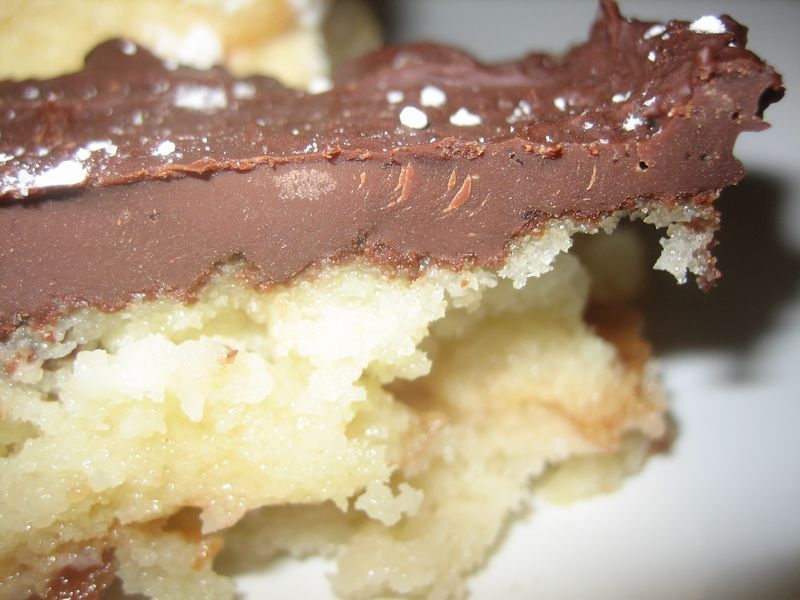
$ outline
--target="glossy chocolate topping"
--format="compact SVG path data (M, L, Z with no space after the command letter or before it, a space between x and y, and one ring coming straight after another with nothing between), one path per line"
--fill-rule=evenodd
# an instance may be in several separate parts
M145 50L125 41L108 42L90 53L81 72L46 81L5 82L0 85L0 315L6 333L25 320L39 321L75 304L117 309L138 296L165 293L188 299L214 266L238 256L252 264L254 277L264 283L285 281L312 264L360 253L377 262L414 269L427 260L459 267L465 262L496 267L506 257L509 239L562 216L591 220L619 209L631 209L642 203L707 202L744 175L731 150L739 131L763 129L762 110L782 93L780 76L745 48L745 29L727 17L705 17L695 22L645 23L623 19L613 2L604 1L588 42L561 57L534 54L517 63L487 66L458 51L428 44L391 48L367 56L343 69L330 92L314 95L284 88L266 77L235 80L220 69L197 71L161 63Z

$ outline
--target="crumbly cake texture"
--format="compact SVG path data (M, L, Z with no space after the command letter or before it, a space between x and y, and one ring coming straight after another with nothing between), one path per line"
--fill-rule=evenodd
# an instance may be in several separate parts
M331 64L378 47L380 39L377 23L363 4L356 0L332 2L325 0L182 0L167 2L156 0L105 0L88 2L83 0L10 0L0 4L0 78L51 77L80 69L85 56L96 44L111 38L125 38L149 47L161 58L202 69L223 64L238 75L263 74L273 76L291 87L320 89L330 77ZM347 22L353 34L346 37L340 33Z
M743 174L731 151L738 132L763 128L761 111L780 94L780 77L744 47L744 29L727 17L658 24L624 20L612 2L605 2L589 42L561 58L536 55L513 65L485 66L454 50L431 46L389 49L346 67L332 91L309 96L258 78L235 81L222 71L171 70L138 46L114 41L93 52L83 72L53 80L0 84L0 266L0 596L100 595L118 577L125 592L157 598L225 598L235 593L230 575L278 552L334 554L339 565L331 584L345 599L397 595L449 598L464 595L464 578L483 564L503 525L529 499L531 483L556 500L614 488L664 434L664 405L635 314L625 307L637 286L637 255L618 225L624 219L642 220L666 231L659 265L683 281L690 272L706 287L718 276L710 251L718 221L712 200Z
M253 289L239 276L237 264L223 267L190 306L170 300L139 303L111 314L86 307L63 319L46 336L20 328L6 348L36 348L36 356L1 377L4 418L0 426L3 452L0 532L4 597L44 594L47 583L62 567L102 569L106 555L127 592L158 598L230 598L234 584L210 568L227 530L252 510L267 505L227 534L225 565L235 570L238 557L283 550L298 554L321 551L338 553L339 569L332 583L341 597L365 597L385 593L456 597L463 593L463 577L481 564L510 512L521 508L533 477L573 456L618 454L624 442L642 451L663 432L663 402L647 367L648 350L638 334L636 321L610 313L591 326L584 321L590 286L589 274L575 255L563 253L570 244L569 229L555 228L519 247L504 277L487 270L431 269L416 280L394 277L361 262L333 267L264 293ZM607 469L601 489L617 485L622 458Z

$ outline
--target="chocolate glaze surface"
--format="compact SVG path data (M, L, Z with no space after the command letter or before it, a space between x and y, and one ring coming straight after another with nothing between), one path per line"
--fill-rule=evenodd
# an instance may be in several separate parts
M487 66L456 50L429 44L384 49L352 63L339 74L331 91L316 96L284 88L269 78L233 79L220 69L200 72L161 63L145 50L125 41L110 41L90 53L81 72L46 81L0 82L0 334L6 334L23 321L40 322L78 304L115 310L137 297L167 293L188 300L214 266L237 256L248 260L259 282L284 282L310 265L359 253L376 262L413 269L428 260L458 268L465 262L494 267L505 259L509 240L559 217L593 220L619 209L631 209L643 203L710 202L722 188L740 180L744 171L731 152L740 131L763 129L762 110L782 94L781 77L745 48L746 30L728 17L718 18L711 29L696 22L645 23L623 19L613 2L604 1L588 42L559 57L535 54L515 63Z

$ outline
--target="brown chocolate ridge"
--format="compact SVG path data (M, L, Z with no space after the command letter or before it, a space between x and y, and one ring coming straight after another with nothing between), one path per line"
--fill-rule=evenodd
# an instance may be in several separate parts
M744 175L731 151L740 131L764 129L763 108L782 94L781 77L745 47L746 28L723 16L724 34L697 33L685 22L673 21L663 26L624 19L613 2L604 1L588 42L559 57L535 54L515 63L486 66L459 51L429 44L390 48L367 56L343 69L330 92L314 95L284 88L267 78L233 79L222 70L199 71L162 64L145 50L123 40L106 43L89 54L83 71L47 81L0 82L0 338L24 321L41 322L73 306L89 305L112 311L139 297L169 294L188 300L214 266L239 256L249 262L259 283L284 282L311 265L360 253L381 264L412 269L431 261L459 268L466 262L488 267L502 264L512 238L563 216L590 221L615 211L652 203L707 202ZM419 130L402 123L401 110L409 105L424 112L428 124ZM447 95L442 106L422 106L420 92L433 85ZM481 121L469 126L454 116L462 107Z

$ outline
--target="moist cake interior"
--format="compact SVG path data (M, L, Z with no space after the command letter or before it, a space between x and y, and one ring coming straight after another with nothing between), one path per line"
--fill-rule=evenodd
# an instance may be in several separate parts
M560 224L520 242L499 272L474 267L458 272L432 265L416 278L390 273L360 260L318 268L292 283L260 291L245 279L246 263L233 261L218 269L195 302L187 304L168 298L140 302L114 313L79 308L45 331L20 328L5 346L4 407L0 429L3 496L2 542L4 595L45 594L58 572L81 570L83 582L94 571L121 578L124 592L162 598L231 597L233 582L213 569L215 555L225 546L217 571L237 572L275 552L336 554L339 565L333 588L344 598L390 593L445 598L462 595L464 576L482 564L506 520L529 499L530 484L551 465L561 465L546 478L551 495L562 499L614 488L623 475L639 467L651 443L664 433L664 403L648 364L649 348L640 335L638 318L625 304L641 274L638 247L627 232L583 236L586 226ZM574 236L584 238L568 253Z

